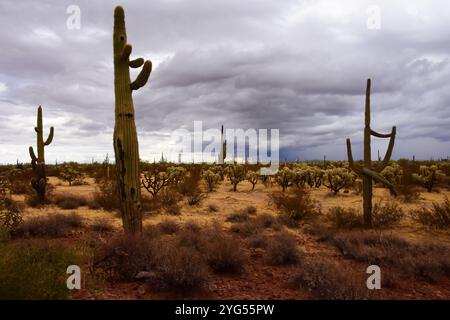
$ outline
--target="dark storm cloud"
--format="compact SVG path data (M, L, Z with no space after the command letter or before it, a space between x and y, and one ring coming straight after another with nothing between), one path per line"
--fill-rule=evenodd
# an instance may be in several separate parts
M394 157L446 157L450 146L450 93L446 86L450 79L449 52L450 12L445 1L380 1L376 3L365 1L244 1L159 0L155 1L130 1L125 4L128 38L133 47L132 56L150 58L153 62L153 71L148 85L134 93L134 98L142 157L149 160L159 159L161 152L166 152L170 133L177 128L193 129L193 121L203 121L204 128L219 128L222 123L229 128L280 128L281 158L320 159L325 154L330 158L345 158L345 137L351 137L357 158L361 153L365 80L369 77L373 78L372 93L373 126L379 131L389 131L393 124L399 128ZM55 126L55 140L46 156L50 159L89 160L95 156L99 161L107 152L112 153L111 139L114 117L112 49L112 14L115 1L5 1L0 2L0 109L0 125L2 161L13 162L18 157L27 162L27 146L34 143L35 112L37 105L43 104L46 130L51 125ZM81 8L81 30L68 30L66 26L66 9L73 3ZM366 25L368 17L367 8L375 3L381 9L381 30L369 30ZM385 149L385 141L376 141L373 148Z

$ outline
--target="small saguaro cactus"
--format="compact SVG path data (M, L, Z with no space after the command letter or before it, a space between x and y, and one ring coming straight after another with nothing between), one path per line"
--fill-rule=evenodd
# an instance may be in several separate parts
M221 148L219 156L219 163L222 164L224 163L226 157L227 149L227 142L224 138L224 128L222 124L221 129Z
M129 59L132 49L131 45L127 43L127 37L125 25L125 15L122 6L116 6L114 13L114 30L113 37L115 100L115 114L114 145L116 164L116 171L121 203L121 210L123 226L126 233L141 233L142 229L142 218L140 196L139 152L137 135L135 123L135 114L132 96L132 91L137 90L146 84L151 72L152 64L148 59L145 63L143 58L139 58L131 61ZM138 68L143 66L135 81L131 82L129 68Z
M46 199L46 183L45 160L44 151L44 147L50 145L53 139L54 135L54 128L51 126L49 134L45 142L43 139L43 130L42 111L42 107L39 105L37 113L37 126L35 127L35 131L37 135L37 150L38 154L36 155L32 146L29 147L29 152L31 159L31 165L36 177L31 180L31 184L37 194L37 199L39 204L44 204Z
M371 129L370 122L370 99L371 81L369 78L367 82L365 104L365 117L364 140L364 158L363 165L359 166L354 163L353 158L350 139L347 137L347 150L349 166L352 170L363 178L363 214L366 227L372 227L372 188L373 180L380 182L388 187L393 195L398 195L398 193L393 185L379 173L388 165L391 158L395 140L396 132L396 126L392 127L391 133L383 134L377 132ZM380 138L390 138L387 150L383 160L378 163L376 167L372 167L371 158L371 135Z

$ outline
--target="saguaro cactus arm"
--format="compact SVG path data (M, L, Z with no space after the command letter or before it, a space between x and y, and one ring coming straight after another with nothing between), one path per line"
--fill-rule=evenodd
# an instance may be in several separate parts
M132 68L137 68L141 67L144 63L144 59L142 58L139 58L129 61L129 66Z
M382 176L376 172L372 170L366 168L362 168L362 173L365 175L369 176L375 180L385 185L392 191L394 195L398 196L399 193L398 192L395 188L393 184L391 183L386 179Z
M347 138L347 154L348 158L349 166L354 172L360 175L362 175L362 173L361 168L354 163L352 152L351 142L349 138Z
M150 61L148 59L144 64L142 68L135 81L130 84L130 85L131 90L137 90L146 84L149 78L152 69L152 65Z
M53 139L54 135L54 127L50 127L50 130L49 135L47 139L44 143L44 145L48 146L49 145L50 145Z
M390 138L387 150L384 158L382 162L378 165L377 170L379 172L380 172L388 165L391 158L395 141L396 133L396 129L395 125L392 129L391 133L387 135L386 136Z
M32 160L32 161L36 162L37 160L37 156L35 154L34 150L32 146L30 146L29 149L29 153Z

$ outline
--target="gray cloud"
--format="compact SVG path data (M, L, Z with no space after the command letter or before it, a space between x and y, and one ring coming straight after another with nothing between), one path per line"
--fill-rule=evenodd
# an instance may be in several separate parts
M338 1L244 1L158 0L154 1L135 1L125 4L128 38L133 47L132 57L143 56L152 60L154 68L148 85L134 94L142 158L150 160L159 159L161 152L166 152L171 131L181 127L193 130L193 121L202 120L205 128L219 128L222 123L229 128L280 128L281 158L304 159L322 158L325 153L329 159L345 159L345 137L353 138L355 156L361 155L365 79L373 78L373 124L377 131L388 131L393 124L398 126L398 135L394 157L447 157L450 144L450 93L447 88L450 78L449 54L450 12L445 1L377 1L381 12L381 30L369 30L366 26L368 6L373 2L350 0ZM27 147L35 141L34 131L36 107L41 104L44 108L45 126L55 125L55 140L46 153L48 159L88 161L93 157L100 161L107 152L112 153L111 136L114 123L114 100L112 54L112 15L115 2L75 1L81 7L81 30L68 30L66 26L66 8L74 1L57 1L21 2L6 0L0 3L0 108L1 162L28 161ZM374 149L385 149L386 141L374 141Z

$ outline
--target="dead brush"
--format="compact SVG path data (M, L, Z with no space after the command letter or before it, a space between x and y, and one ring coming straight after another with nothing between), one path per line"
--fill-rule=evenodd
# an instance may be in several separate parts
M431 208L422 207L422 208L412 211L411 214L412 219L420 223L425 226L438 229L445 229L450 227L450 201L446 196L445 199L442 203L433 202Z
M309 192L304 189L300 188L295 188L288 192L276 192L269 195L269 203L273 204L279 210L280 214L283 214L297 221L302 221L311 219L317 217L321 212L320 206L318 202L314 201L311 197Z
M68 235L71 229L79 228L83 226L83 220L81 216L75 213L65 214L56 213L54 214L48 214L44 216L34 217L28 219L22 222L14 232L14 236L18 237L23 236L52 237L63 237Z
M292 235L285 231L282 231L275 234L269 241L267 245L266 257L266 261L270 264L275 265L280 265L293 264L297 262L299 257L299 251L297 245L297 240Z

